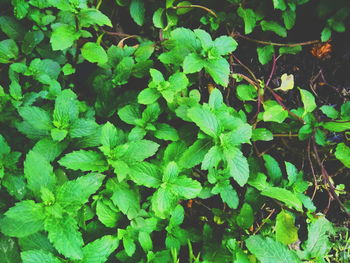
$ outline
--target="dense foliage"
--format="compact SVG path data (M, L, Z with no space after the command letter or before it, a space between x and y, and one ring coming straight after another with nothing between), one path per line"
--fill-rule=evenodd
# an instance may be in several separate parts
M92 263L115 262L214 262L253 263L350 262L348 232L343 228L350 211L348 185L334 182L335 174L349 175L350 151L348 140L350 125L350 101L343 100L335 106L318 100L317 93L306 83L297 87L290 71L278 77L280 83L272 82L278 58L299 55L305 46L316 44L313 55L320 59L328 51L331 37L347 31L350 9L347 0L235 0L219 1L89 0L4 0L0 4L0 262L48 263L71 262ZM299 18L298 11L310 4L313 13L308 14L318 23L316 40L289 44L286 40ZM332 177L325 164L329 158L338 169ZM286 144L285 139L295 140L294 152ZM325 215L332 205L339 216ZM264 75L262 69L272 67L271 74ZM315 196L321 196L322 206L315 202ZM303 158L297 157L302 150Z

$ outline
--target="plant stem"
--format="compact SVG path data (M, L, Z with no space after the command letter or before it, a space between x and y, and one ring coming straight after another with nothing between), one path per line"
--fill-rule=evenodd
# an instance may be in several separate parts
M178 6L172 7L170 8L177 10L175 9L188 8L199 8L204 10L208 12L214 16L217 17L216 13L210 9L206 7L199 5L186 5L182 6Z

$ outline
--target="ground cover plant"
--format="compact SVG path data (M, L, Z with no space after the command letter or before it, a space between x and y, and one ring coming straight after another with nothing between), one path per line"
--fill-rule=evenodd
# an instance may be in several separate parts
M350 5L347 0L225 0L220 1L90 0L2 0L0 8L0 262L19 263L187 262L280 263L339 263L350 262L350 240L348 228L350 213L349 179L350 157L350 41L347 37L350 18Z

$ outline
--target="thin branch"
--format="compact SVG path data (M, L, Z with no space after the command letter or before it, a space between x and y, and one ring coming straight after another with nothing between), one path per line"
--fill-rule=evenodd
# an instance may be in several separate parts
M231 33L232 38L233 37L237 37L236 36L249 41L265 45L269 45L291 47L302 46L316 44L322 42L318 40L306 41L307 42L294 43L278 43L266 41L263 41L250 38L237 32L234 33Z
M308 154L308 158L311 170L313 176L314 184L314 190L312 195L311 200L313 200L316 194L317 188L318 190L318 185L316 176L312 162L311 157L311 146L310 148L311 143L311 139L309 139L308 144L308 149L307 147Z
M210 9L206 7L199 5L185 5L183 6L178 6L172 7L170 8L177 10L175 9L188 8L199 8L204 10L216 17L217 17L216 13Z
M104 30L106 29L101 28L102 31L108 35L122 37L141 37L138 35L132 35L124 33L118 32L113 32Z
M334 198L337 201L339 205L349 218L350 218L350 214L347 210L343 203L341 201L338 195L336 194L334 185L331 182L329 178L330 177L327 171L323 165L319 156L317 147L315 141L313 136L313 148L315 155L317 161L321 169L321 171L323 178L325 182L325 186L329 186L326 188L329 193L333 199Z

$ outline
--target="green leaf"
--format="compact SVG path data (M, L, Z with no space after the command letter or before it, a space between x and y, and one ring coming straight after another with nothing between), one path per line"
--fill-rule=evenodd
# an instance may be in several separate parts
M85 8L81 10L78 15L79 21L81 27L88 27L92 25L97 25L102 26L106 25L112 27L112 24L109 18L100 11L96 9L90 8Z
M159 144L149 140L140 140L136 141L132 141L127 144L128 147L123 157L129 162L132 161L140 162L147 158L148 158L154 155L157 151L159 147Z
M274 46L270 45L265 45L267 46L259 47L257 49L258 59L261 64L264 65L271 61L272 57L273 59L274 51Z
M53 253L55 249L54 248L52 244L50 242L45 232L41 231L42 232L37 232L33 234L19 239L19 244L21 248L22 251L31 250L45 250L45 251Z
M286 245L292 244L298 240L298 229L295 225L295 221L294 217L290 213L283 210L277 215L276 220L276 224L275 228L276 234L276 240Z
M297 197L294 193L283 188L269 186L269 187L264 188L261 193L263 195L272 198L276 199L284 203L288 206L295 208L298 211L302 211L302 203Z
M302 46L298 45L299 46L287 47L283 47L279 48L279 53L280 55L287 54L292 54L294 55L300 52L301 50L302 52Z
M345 131L350 130L350 122L324 122L326 123L322 123L322 127L330 131L335 132L341 132Z
M94 151L78 150L80 151L75 151L67 154L58 161L60 165L61 165L69 169L75 170L88 171L104 172L108 169L108 165L106 161L103 156L99 153Z
M134 105L127 105L122 108L118 110L118 115L122 121L129 124L136 125L142 117L141 115L140 108Z
M241 84L237 86L236 90L238 99L239 99L242 101L255 101L258 94L257 95L257 91L255 87L249 84Z
M257 129L253 129L252 134L252 141L259 141L257 140L265 141L269 141L273 140L273 134L268 129L264 128L255 128Z
M155 188L159 187L162 182L162 178L159 170L156 165L146 162L140 162L142 163L137 163L132 166L130 174L132 181L139 185L142 185L151 188Z
M46 188L53 191L56 183L56 178L53 172L53 169L48 160L46 159L38 153L31 150L27 155L24 164L24 175L27 180L29 189L32 190L36 197L39 198L41 188Z
M215 185L211 192L214 194L220 194L220 196L223 202L227 203L228 206L232 209L237 209L237 208L239 204L239 198L237 193L235 189L231 185L229 180L225 180L225 181L219 183Z
M147 104L145 105L151 104L158 100L159 96L160 98L160 94L156 89L150 88L146 88L141 91L138 96L138 102L141 104Z
M182 28L177 28L171 32L171 38L175 43L175 45L181 46L191 52L195 51L200 47L200 43L193 31L189 29L181 27ZM182 54L183 57L186 54Z
M18 56L19 50L17 45L15 41L11 39L7 39L7 40L0 41L0 63L6 64L11 62L11 60L16 59Z
M278 242L270 238L264 238L258 235L254 235L249 237L246 241L246 245L250 252L257 257L258 260L262 263L301 263L301 261L298 257L294 251L290 250L285 246Z
M329 234L334 234L335 232L333 226L325 217L319 218L308 226L308 239L305 243L304 248L308 253L311 257L315 257L320 259L324 259L324 255L327 255L331 249L333 245L329 240Z
M156 28L160 28L164 29L166 26L164 19L164 14L165 9L163 8L158 8L154 13L152 19L153 23Z
M98 218L98 220L102 223L107 227L112 228L116 227L118 222L121 217L121 213L119 213L119 209L115 207L111 200L102 199L97 201L96 206L96 214Z
M140 197L138 192L136 189L132 189L127 183L119 183L115 180L109 180L107 183L107 188L111 188L110 189L113 193L111 199L113 202L120 210L123 214L127 215L128 219L130 220L135 217L138 213L140 209Z
M209 151L206 153L202 162L201 169L206 170L210 169L211 168L217 168L218 165L222 158L222 152L218 146L212 146Z
M3 263L13 263L20 262L20 256L19 249L17 244L12 238L4 236L1 236L0 239L0 261ZM1 19L0 22L1 24Z
M221 142L224 147L228 147L235 146L245 143L250 143L250 141L252 134L252 128L249 124L245 123L242 123L242 124L236 127L231 131L227 133L221 135L220 138Z
M84 203L88 202L89 197L93 194L100 188L105 177L104 175L95 173L91 173L80 177L75 180L65 182L63 185L58 188L56 196L56 202L60 204L63 208L67 209L71 207L75 208L76 207L79 209Z
M219 55L227 55L231 53L237 49L238 44L232 37L228 36L220 36L214 40L214 46L216 47L216 51L217 49Z
M316 105L314 96L309 91L301 89L299 89L300 91L302 101L304 105L304 106L305 113L312 112L315 108L316 110L317 105Z
M218 137L219 134L221 129L220 128L218 120L215 115L215 114L208 110L208 109L201 107L193 107L188 110L188 117L205 133L214 138Z
M75 93L69 89L66 89L61 92L57 97L55 101L55 106L53 116L54 121L54 125L58 128L62 128L63 129L68 127L71 123L77 119L79 114L78 103L77 97Z
M164 140L177 141L179 138L177 130L171 126L167 124L161 123L163 124L158 124L156 127L156 132L155 130L154 136L159 139Z
M140 231L138 236L138 240L139 240L141 246L145 252L151 251L153 249L153 245L152 240L149 233L142 231Z
M8 236L15 237L24 237L30 235L39 231L43 229L45 216L44 207L40 204L38 204L31 200L25 200L27 201L18 202L6 212L5 212L4 216L0 221L0 228L2 233Z
M256 22L256 16L253 10L248 8L246 9L241 8L243 7L239 7L237 10L237 14L244 20L245 32L245 34L250 34L253 30L255 26Z
M105 235L103 237L93 241L86 245L83 249L83 258L82 262L85 263L102 263L106 262L110 254L112 253L118 248L119 244L119 240L115 237L111 235Z
M165 188L159 188L152 196L151 202L152 206L152 210L154 211L157 216L164 219L167 218L174 208L176 204L178 199L177 198L172 192Z
M239 149L235 147L233 147L225 151L225 157L227 162L227 166L229 171L229 175L234 178L237 183L241 186L243 186L247 183L249 176L249 168L247 159Z
M287 7L286 2L285 4L285 0L273 0L273 5L275 9L278 9L284 11Z
M131 16L137 25L141 26L144 24L145 10L144 1L142 0L131 0L130 8L130 12Z
M68 133L68 131L67 130L54 128L55 129L51 129L51 138L55 141L61 142L66 137Z
M236 219L238 226L242 228L243 229L247 229L251 227L253 225L254 221L254 213L253 209L248 203L244 203Z
M52 128L51 119L50 115L45 111L42 109L38 107L32 106L29 106L25 107L20 107L18 111L20 115L24 120L27 123L35 130L37 130L45 134L48 134L48 131Z
M269 177L274 184L279 183L282 178L282 172L279 166L279 163L271 156L267 154L264 154L263 157L267 171Z
M29 250L21 253L21 258L23 262L24 263L59 263L62 262L51 253L43 250Z
M69 133L71 138L79 138L87 136L94 135L99 128L98 124L93 120L87 119L76 119L78 120L74 121L70 127Z
M185 176L179 176L174 180L176 181L171 182L171 187L170 185L171 190L179 196L181 196L187 199L191 199L197 197L200 192L202 189L201 184L197 181L192 179Z
M200 40L202 48L206 51L210 49L213 45L213 42L211 36L205 31L201 29L195 29L194 32L197 38Z
M56 142L48 138L46 138L37 142L33 148L32 147L32 151L37 153L41 155L43 157L47 159L47 161L51 162L57 158L63 151L66 147L68 143L64 143Z
M91 42L87 42L89 43L85 43L83 47L81 48L82 56L87 60L90 62L95 63L104 64L108 61L108 57L106 52L99 44Z
M337 119L339 115L339 112L333 107L328 105L324 105L319 108L328 118L335 119Z
M224 86L222 87L227 87L229 80L230 69L230 65L229 64L225 58L218 58L216 59L209 59L204 67L209 74L217 84Z
M188 55L187 55L185 59L184 58L183 67L184 73L189 74L189 73L193 73L201 71L205 64L205 60L204 60L196 53L192 53Z
M1 16L0 19L0 28L8 37L9 38L15 40L22 40L25 34L25 30L21 23L13 17L9 16Z
M350 148L344 143L339 143L336 148L335 154L336 158L340 161L348 168L350 168Z
M52 50L56 51L57 50L64 50L72 46L77 39L79 38L79 34L75 31L75 27L71 25L65 24L56 24L52 26L53 30L51 35L50 42L52 46Z
M282 37L287 37L287 32L285 28L276 22L274 21L265 21L265 20L261 22L261 26L263 31L271 31Z
M66 216L62 218L47 218L45 221L45 230L48 231L48 237L49 239L57 250L60 253L66 257L72 259L82 259L83 257L82 247L84 243L82 238L82 234L78 230L78 225L75 219L69 216Z
M264 105L265 110L263 114L263 120L266 122L273 122L282 123L288 116L288 111L285 110L281 105L275 104L273 105Z
M102 126L101 133L101 139L100 137L101 143L102 145L111 149L115 147L120 141L123 137L123 133L119 130L117 130L115 126L109 122L107 122Z
M324 28L321 33L321 41L324 42L328 41L331 37L332 33L331 29L328 26Z
M284 24L287 30L288 30L292 29L295 23L296 17L296 12L290 9L286 10L282 13L282 19L283 17Z
M37 45L41 43L44 38L44 35L42 31L30 31L25 34L24 40L22 44L22 49L23 53L27 54L27 55L31 53Z

